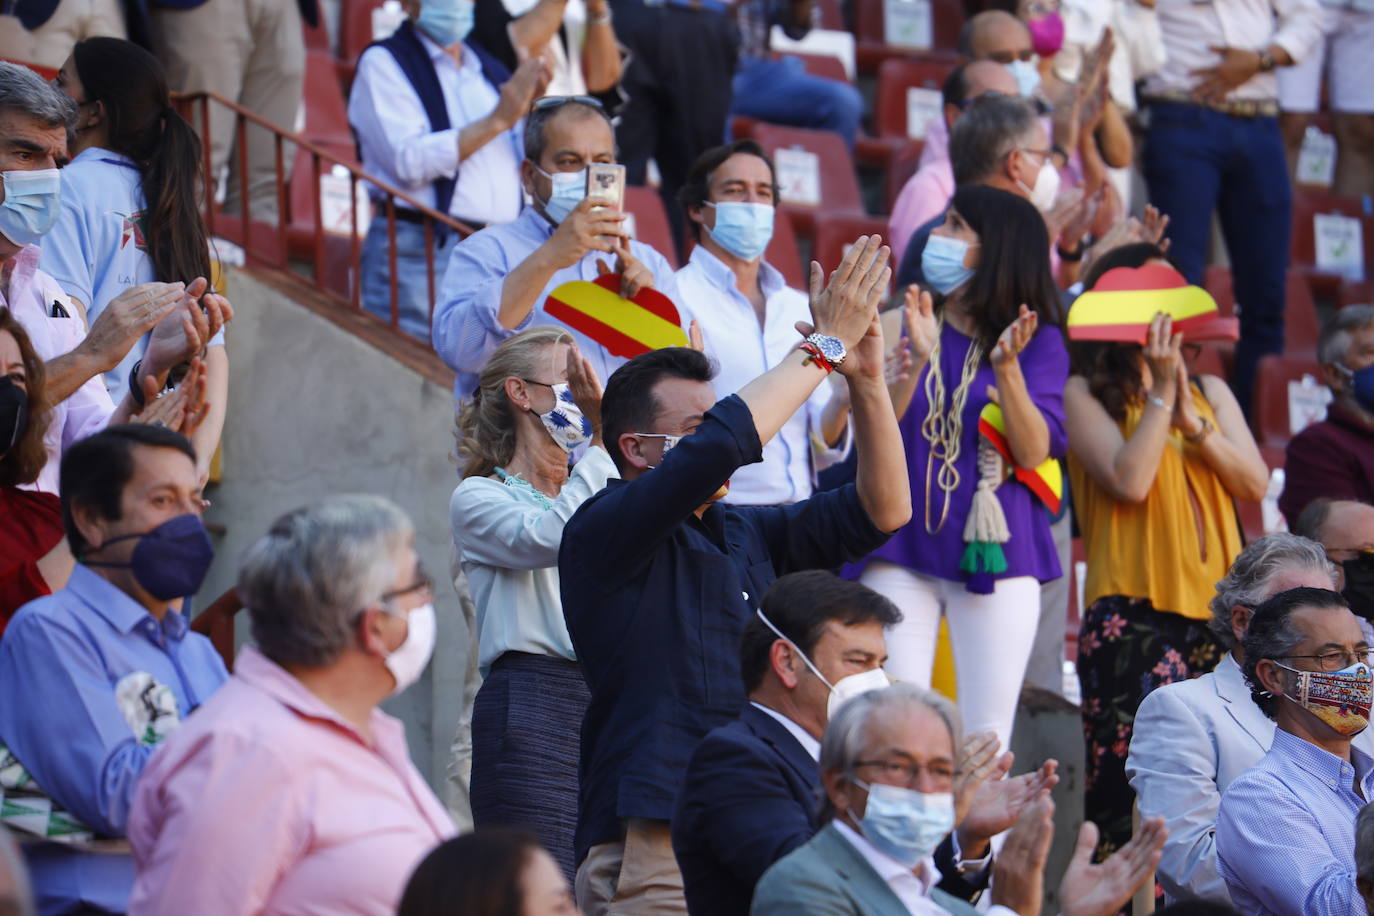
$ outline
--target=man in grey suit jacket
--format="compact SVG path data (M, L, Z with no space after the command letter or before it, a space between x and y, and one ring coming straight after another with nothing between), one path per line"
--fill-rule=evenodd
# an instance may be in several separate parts
M1334 572L1319 543L1287 533L1274 533L1255 540L1241 552L1221 582L1210 605L1213 616L1210 624L1216 636L1232 649L1210 674L1158 688L1145 698L1137 713L1126 768L1142 816L1163 816L1170 831L1156 876L1170 901L1200 899L1231 905L1225 883L1218 873L1215 840L1216 820L1222 794L1232 781L1266 755L1276 726L1254 703L1240 668L1244 655L1241 643L1254 608L1273 595L1297 587L1333 588ZM1374 754L1374 736L1368 730L1355 739L1355 746Z
M808 842L777 862L763 876L755 891L750 916L791 916L798 913L826 916L930 916L947 913L969 916L975 912L969 905L937 890L940 875L930 854L957 824L953 798L957 714L948 700L908 683L864 693L842 705L826 727L820 761L826 797L821 816L826 825ZM1161 819L1152 819L1117 853L1099 866L1090 863L1098 834L1091 822L1085 825L1059 891L1065 916L1111 916L1125 903L1155 867L1166 832ZM990 916L1039 916L1043 895L1043 868L1053 830L1053 805L1046 791L1024 808L994 866Z

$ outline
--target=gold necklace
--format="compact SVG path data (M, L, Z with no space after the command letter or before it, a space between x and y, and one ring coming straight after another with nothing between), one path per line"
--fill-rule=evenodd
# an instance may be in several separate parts
M964 359L959 385L955 389L948 414L945 409L946 392L940 366L944 321L943 315L938 321L936 341L927 362L928 368L924 386L929 408L921 426L921 433L930 446L926 465L924 522L927 534L938 534L947 520L951 494L960 486L961 476L955 465L960 455L964 411L969 389L982 360L982 342L972 341ZM940 465L935 475L937 484L944 495L939 521L932 526L930 515L932 471L938 452Z

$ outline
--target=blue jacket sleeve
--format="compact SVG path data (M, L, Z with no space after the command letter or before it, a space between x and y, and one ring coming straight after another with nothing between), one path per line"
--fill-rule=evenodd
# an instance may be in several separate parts
M442 293L433 316L432 342L437 353L449 367L460 373L475 373L480 371L500 342L529 326L534 316L534 311L515 329L504 328L497 319L504 283L514 265L509 263L506 252L498 240L488 233L480 232L454 245L440 289Z
M863 558L886 542L891 535L875 527L860 503L855 484L849 483L837 489L819 492L807 499L787 506L742 510L743 515L756 527L767 544L778 576L800 570L833 568Z
M136 783L155 748L139 744L119 707L97 651L87 639L34 615L20 615L13 621L0 642L0 693L6 708L0 715L0 736L36 782L52 798L99 834L123 837Z

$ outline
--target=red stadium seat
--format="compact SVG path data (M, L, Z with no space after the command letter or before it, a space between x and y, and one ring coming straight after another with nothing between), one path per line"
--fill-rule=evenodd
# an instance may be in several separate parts
M886 234L886 220L878 217L860 216L820 216L816 222L813 258L821 264L827 275L838 266L848 246L861 236L875 234Z
M307 262L312 270L315 247L315 199L319 191L319 174L328 172L331 168L331 161L321 159L318 174L314 166L312 155L303 149L297 149L289 189L289 219L287 231L288 246L292 257ZM351 298L352 248L348 237L326 232L323 236L325 257L324 270L324 284L327 289L345 298ZM355 163L352 146L332 146L325 144L326 150L346 161ZM359 213L359 250L362 236L366 234L367 226Z
M1219 313L1224 316L1233 317L1235 313L1235 300L1232 277L1230 268L1222 265L1210 265L1205 271L1202 286L1216 301Z
M1288 382L1301 380L1305 373L1321 381L1320 367L1314 358L1268 355L1261 358L1256 369L1254 385L1251 423L1259 444L1280 449L1292 436L1289 420L1289 399Z
M327 28L323 16L317 16L317 23L313 26L302 21L305 46L307 50L318 50L333 55L333 49L330 42Z
M788 286L804 291L808 289L808 267L803 263L791 220L782 214L775 221L773 236L765 253L765 260L782 274Z
M1363 205L1358 198L1340 196L1324 190L1301 187L1295 189L1293 202L1290 264L1311 267L1316 264L1314 217L1318 214L1338 214L1358 218L1365 217ZM1374 270L1374 240L1370 237L1373 226L1366 217L1364 229L1364 238L1366 270Z
M665 257L675 270L678 266L675 244L662 198L657 190L646 186L627 186L625 190L625 210L634 216L634 239L652 247Z
M836 56L825 54L811 54L792 51L774 53L775 58L793 57L801 60L807 73L811 75L848 83L849 77L845 70L843 62Z
M306 53L306 72L304 98L305 106L305 124L301 134L307 139L320 143L353 146L354 140L348 122L346 104L338 79L333 58L323 51L311 50Z
M888 45L886 41L884 14L884 0L853 0L855 22L857 66L862 73L873 73L886 59L903 57L922 50L955 54L957 47L958 36L963 23L963 13L959 0L931 0L931 47L927 49L906 48Z
M753 137L777 163L779 150L804 150L816 156L818 161L819 202L813 204L788 200L786 186L780 203L781 208L791 219L799 236L812 237L817 214L859 216L865 213L853 161L843 140L836 133L759 123L753 129Z
M350 83L361 53L373 41L372 32L372 10L382 6L384 0L343 0L340 13L338 61L338 72Z
M1311 289L1305 276L1299 271L1290 270L1287 275L1285 311L1285 338L1284 355L1290 357L1314 357L1320 332L1319 323Z
M818 4L819 12L819 27L826 30L847 31L848 27L845 22L839 0L819 0Z
M945 81L957 65L957 60L946 57L925 55L911 58L892 58L882 62L878 74L875 107L875 128L878 136L909 139L907 117L907 90L915 86L940 92Z

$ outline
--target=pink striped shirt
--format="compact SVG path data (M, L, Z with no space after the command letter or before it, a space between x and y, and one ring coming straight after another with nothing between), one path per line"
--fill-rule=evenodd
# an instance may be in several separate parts
M249 645L240 652L233 677L174 734L148 764L139 783L127 829L138 873L129 907L129 914L303 914L308 913L393 914L412 870L433 847L456 831L451 819L409 759L402 723L376 709L371 716L372 743L290 674Z

